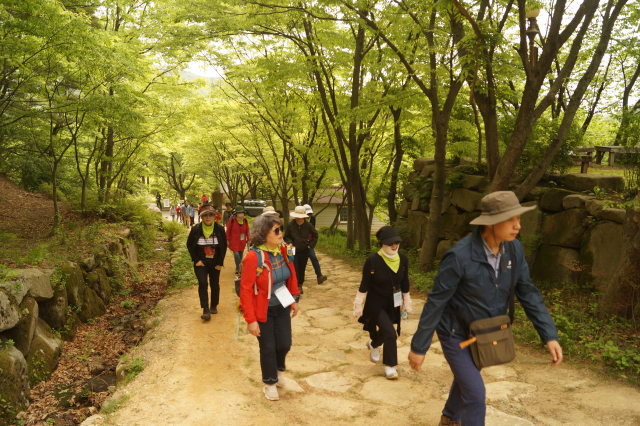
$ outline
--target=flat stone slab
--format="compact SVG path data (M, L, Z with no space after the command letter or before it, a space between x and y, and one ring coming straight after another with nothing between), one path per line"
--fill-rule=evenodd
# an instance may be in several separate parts
M348 325L343 316L339 315L331 315L333 316L321 317L313 320L313 326L328 329L332 329Z
M319 419L319 415L323 418L329 417L342 420L343 419L362 414L359 409L360 404L347 399L325 395L311 394L307 394L302 398L301 403L296 403L296 409L300 409L312 413L314 417ZM325 422L325 424L331 424L332 422Z
M334 361L346 361L347 357L344 351L337 350L337 351L324 352L317 355L316 358L325 361L333 362Z
M397 380L392 381L382 377L378 377L365 383L363 387L359 393L363 398L398 407L407 407L414 401L422 397L414 388L412 380L401 377Z
M310 376L305 379L310 386L317 388L335 392L346 392L353 384L346 378L335 372L328 372L326 373L321 373Z
M322 371L328 366L326 363L308 358L307 356L293 354L287 358L287 363L286 361L287 370L300 373L311 373L315 372Z
M298 315L294 318L292 318L291 323L292 321L292 326L297 326L306 327L310 326L310 325L309 321L305 318Z
M487 406L487 410L485 420L486 425L499 426L533 426L534 424L527 420L511 415L507 414L496 409L490 406Z
M482 369L482 374L490 377L496 380L503 380L509 378L516 378L517 374L515 370L511 367L506 366L502 365L497 365L499 366L494 366Z
M336 314L338 310L335 308L319 308L321 309L317 309L306 311L307 316L315 319L330 316L332 316Z
M294 380L287 377L284 377L282 381L283 382L282 384L279 380L279 384L283 385L282 389L289 391L300 393L304 392L304 389Z
M574 393L574 397L579 400L582 404L595 409L608 410L618 412L632 411L637 413L640 412L640 392L630 387L626 392L621 393L620 388L612 388L611 392L607 392L605 387L600 387L597 392Z
M514 382L500 381L484 385L486 388L486 399L490 401L500 401L509 402L511 398L520 398L536 391L537 387L528 383Z

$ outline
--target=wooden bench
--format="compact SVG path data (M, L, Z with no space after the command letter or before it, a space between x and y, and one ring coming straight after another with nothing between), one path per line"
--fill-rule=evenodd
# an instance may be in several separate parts
M602 161L603 157L605 153L609 153L609 160L608 165L612 167L615 163L615 157L617 153L622 153L624 147L618 146L596 146L596 156L595 160L596 164L600 165Z
M588 172L588 168L590 163L594 161L593 157L590 155L585 155L577 156L579 155L575 155L573 156L572 156L575 165L580 165L581 167L580 173L583 174L587 174Z

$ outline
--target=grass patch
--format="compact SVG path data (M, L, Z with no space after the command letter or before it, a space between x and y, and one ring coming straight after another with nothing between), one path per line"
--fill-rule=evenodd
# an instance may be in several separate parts
M130 398L130 394L125 394L118 398L112 398L108 400L104 404L101 409L101 413L107 414L111 414L123 406L128 402Z
M613 315L600 319L599 301L602 295L593 289L580 289L577 284L558 284L536 283L542 294L546 305L549 310L558 330L560 343L565 360L588 362L595 366L600 366L604 372L613 376L624 378L636 385L640 385L640 341L637 337L639 332L632 321ZM514 337L518 343L546 352L546 346L542 345L538 334L520 304L516 302L516 308L514 324Z
M175 250L172 254L173 258L168 278L168 290L173 290L189 288L197 284L193 269L193 262L186 246L187 234L183 233L175 236L173 241Z

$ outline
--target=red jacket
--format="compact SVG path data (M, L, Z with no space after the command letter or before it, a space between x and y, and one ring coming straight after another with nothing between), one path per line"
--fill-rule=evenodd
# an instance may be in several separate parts
M244 258L242 262L242 268L240 292L240 301L245 321L249 324L257 321L266 323L269 300L269 277L271 265L269 258L268 253L264 253L263 262L270 266L268 271L265 267L260 276L257 277L258 257L255 251L251 250ZM290 293L294 296L299 294L297 279L293 262L289 262L287 255L287 248L281 245L280 249L291 272L291 275L287 281L287 287ZM255 295L254 284L257 284L258 295Z
M228 241L228 247L231 251L235 252L239 252L244 251L247 242L249 238L249 227L247 219L245 218L242 225L239 224L237 220L234 215L229 221L226 232L226 236ZM244 240L241 240L241 235L244 234Z

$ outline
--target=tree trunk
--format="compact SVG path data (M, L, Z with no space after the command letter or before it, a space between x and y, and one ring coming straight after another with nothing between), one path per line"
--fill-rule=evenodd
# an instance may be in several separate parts
M52 228L49 234L49 238L55 235L60 220L60 216L57 195L57 162L54 157L53 161L52 174L52 191L54 210L54 216Z
M390 223L393 224L396 222L398 215L396 204L398 178L398 174L402 163L404 153L402 146L401 124L400 120L402 108L395 109L391 107L392 114L394 118L394 132L395 154L390 183L389 191L387 197L387 204L389 215Z

